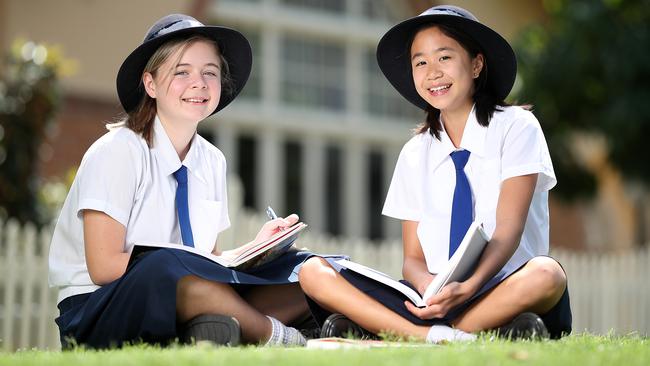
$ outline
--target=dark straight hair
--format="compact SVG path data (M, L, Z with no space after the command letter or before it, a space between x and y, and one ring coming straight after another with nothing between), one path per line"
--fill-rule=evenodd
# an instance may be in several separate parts
M500 107L504 107L510 105L503 100L499 100L489 88L487 85L488 74L487 61L485 59L483 67L479 75L474 81L474 93L472 97L475 104L476 117L481 126L487 127L495 111L501 111ZM455 40L468 52L469 56L473 59L479 54L485 55L478 43L468 35L460 30L449 26L445 24L435 23L429 23L421 26L414 31L407 49L409 53L416 34L425 29L436 27L445 35ZM416 130L418 134L428 131L439 140L442 127L440 120L440 112L441 111L427 104L425 122L419 125ZM412 73L410 64L408 71Z

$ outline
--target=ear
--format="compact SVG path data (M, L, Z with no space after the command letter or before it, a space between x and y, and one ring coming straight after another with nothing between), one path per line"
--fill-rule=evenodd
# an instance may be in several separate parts
M147 94L152 98L155 99L156 97L156 85L152 74L148 72L143 73L142 81L144 86Z
M479 53L472 61L472 74L473 78L477 79L484 66L484 57L483 55Z

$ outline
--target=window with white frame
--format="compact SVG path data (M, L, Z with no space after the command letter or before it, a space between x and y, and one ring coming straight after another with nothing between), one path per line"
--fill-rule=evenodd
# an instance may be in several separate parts
M241 93L240 97L252 99L259 99L261 95L261 67L260 63L262 59L261 54L261 39L259 30L241 27L234 27L238 30L248 39L252 49L252 57L253 63L251 73L245 86Z
M393 0L361 0L362 4L361 7L362 15L368 19L375 20L381 20L393 22L400 18L395 16L391 10L391 4L388 4Z
M423 112L419 109L404 99L392 86L384 76L378 66L374 49L368 49L365 53L365 70L366 74L365 97L365 107L367 112L376 116L383 116L398 117L409 120L423 118Z
M345 48L341 45L327 40L311 39L286 34L282 42L281 62L282 74L282 100L288 104L300 106L331 109L336 110L344 110L346 106L345 99Z
M341 13L345 12L346 8L346 0L281 0L282 4L289 6L312 9L316 9L336 13Z

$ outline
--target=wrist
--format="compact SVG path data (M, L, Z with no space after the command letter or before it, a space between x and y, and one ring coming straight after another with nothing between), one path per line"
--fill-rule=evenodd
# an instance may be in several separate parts
M463 287L465 287L465 291L470 294L470 296L474 294L480 289L481 283L474 278L475 277L471 277L462 283Z
M433 280L434 276L435 275L426 274L421 277L415 287L420 294L424 294L424 293Z

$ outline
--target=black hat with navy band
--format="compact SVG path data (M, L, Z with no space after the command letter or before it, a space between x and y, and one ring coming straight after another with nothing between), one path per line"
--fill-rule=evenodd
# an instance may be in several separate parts
M486 60L487 72L487 86L492 94L499 100L505 99L510 92L515 81L517 66L516 58L513 49L505 39L495 31L479 22L477 18L467 10L452 5L441 5L430 8L418 16L406 20L394 26L381 39L377 48L377 60L380 68L393 87L409 101L420 108L426 110L428 104L417 92L413 80L410 61L410 43L416 31L427 24L439 24L447 26L466 34L477 42Z
M201 35L215 41L219 48L220 52L228 64L231 78L234 86L229 94L222 94L219 102L213 114L227 106L238 94L243 88L250 74L252 63L252 52L248 40L239 32L230 28L215 26L207 26L198 21L193 17L181 14L171 14L160 19L148 30L142 43L125 59L120 68L116 80L118 96L123 107L127 113L133 111L137 106L145 92L142 80L142 75L145 67L151 57L161 45L170 40L180 38L186 38L193 35Z

